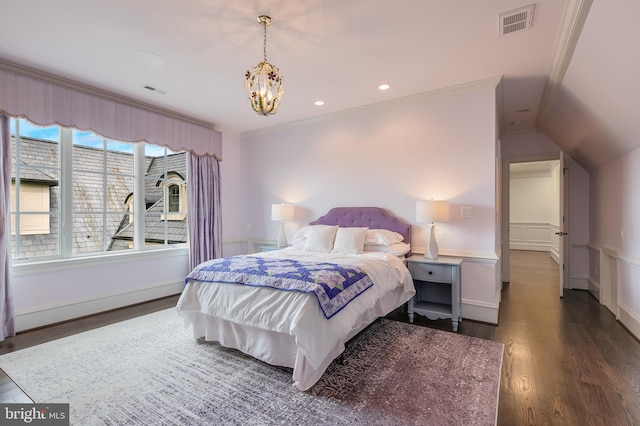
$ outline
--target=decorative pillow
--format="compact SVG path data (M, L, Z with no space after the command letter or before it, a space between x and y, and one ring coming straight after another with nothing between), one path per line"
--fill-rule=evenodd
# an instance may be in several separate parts
M292 246L297 249L304 249L305 244L308 232L310 227L309 226L305 226L297 231L296 232L292 238L291 243Z
M364 245L364 252L380 252L393 254L399 257L403 256L410 252L411 246L406 243L401 242L397 243L394 243L386 246L382 245Z
M358 254L363 252L365 238L368 228L364 227L339 227L336 234L332 253L339 253Z
M387 246L391 244L402 242L404 238L401 234L389 230L381 229L368 229L365 241L365 245L372 246L374 245Z
M338 226L322 225L311 225L309 228L304 246L304 251L313 251L329 253L332 250Z

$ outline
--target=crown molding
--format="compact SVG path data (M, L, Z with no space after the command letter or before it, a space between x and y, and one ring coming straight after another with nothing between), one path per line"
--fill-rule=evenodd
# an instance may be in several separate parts
M539 111L534 127L538 130L543 128L549 113L551 106L560 87L567 70L588 14L594 0L567 0L563 14L561 23L553 54L547 81L540 104Z

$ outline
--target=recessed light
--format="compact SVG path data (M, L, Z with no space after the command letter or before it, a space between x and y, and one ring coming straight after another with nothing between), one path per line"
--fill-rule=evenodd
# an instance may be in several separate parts
M314 104L317 106L321 106L324 105L324 102L320 100L317 101L316 100Z
M381 90L386 90L390 88L390 85L388 84L382 84L378 86L378 89Z

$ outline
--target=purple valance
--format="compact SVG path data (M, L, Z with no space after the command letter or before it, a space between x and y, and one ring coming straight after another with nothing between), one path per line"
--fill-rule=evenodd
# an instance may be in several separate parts
M168 147L174 151L187 150L198 156L209 155L221 160L222 156L222 135L208 124L147 105L94 89L81 86L72 82L0 61L0 112L15 117L23 117L36 124L44 126L53 124L85 130L90 130L107 138L127 142L143 141Z

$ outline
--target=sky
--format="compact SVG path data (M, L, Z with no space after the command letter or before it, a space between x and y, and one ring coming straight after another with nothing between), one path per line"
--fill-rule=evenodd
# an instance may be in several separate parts
M42 127L35 125L24 119L19 119L20 135L50 141L59 141L59 126ZM104 138L90 131L83 131L74 129L73 134L74 145L102 148ZM120 142L107 139L107 149L115 151L133 153L133 143ZM165 148L157 145L145 144L145 155L150 156L164 156ZM11 119L11 134L15 134L16 130L16 119ZM168 149L167 148L167 154L171 154L175 152Z

